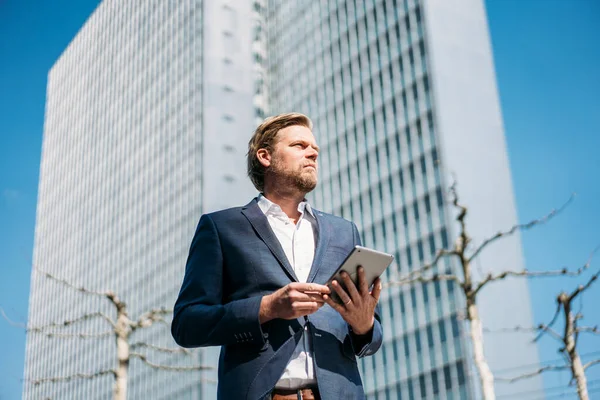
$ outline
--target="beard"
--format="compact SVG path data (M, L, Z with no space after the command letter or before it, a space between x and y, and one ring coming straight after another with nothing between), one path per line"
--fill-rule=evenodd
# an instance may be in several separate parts
M303 165L295 169L287 166L277 158L273 157L271 166L267 172L271 174L275 177L279 183L278 186L283 186L287 189L293 189L303 193L304 194L311 192L317 186L317 174L316 170L308 169Z

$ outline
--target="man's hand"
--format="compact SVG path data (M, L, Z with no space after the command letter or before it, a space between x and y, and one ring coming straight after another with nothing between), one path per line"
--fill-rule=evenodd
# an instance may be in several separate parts
M347 291L346 292L335 279L332 283L332 287L344 304L339 304L326 294L322 295L325 302L337 311L351 327L354 333L361 335L367 334L372 328L374 324L374 320L375 308L378 302L382 287L380 278L375 279L373 291L369 292L369 286L366 280L363 267L358 267L358 289L351 279L349 274L345 272L342 273L342 279Z
M317 311L324 304L323 295L331 292L327 286L311 283L306 283L294 282L285 286L273 293L262 298L260 306L259 319L261 324L276 318L291 320L302 316L309 315Z

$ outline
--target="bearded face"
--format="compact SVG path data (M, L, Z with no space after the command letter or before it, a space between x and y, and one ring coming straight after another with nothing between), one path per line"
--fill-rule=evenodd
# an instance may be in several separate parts
M290 165L274 152L269 173L273 175L281 185L292 187L305 194L311 192L316 187L318 179L317 176L317 167L315 162L308 162L304 164L296 165Z
M318 164L317 159L319 150L311 130L303 126L291 126L281 130L278 134L278 141L275 145L269 161L266 172L266 177L269 177L279 190L288 191L296 191L305 194L313 190L316 186L317 182Z

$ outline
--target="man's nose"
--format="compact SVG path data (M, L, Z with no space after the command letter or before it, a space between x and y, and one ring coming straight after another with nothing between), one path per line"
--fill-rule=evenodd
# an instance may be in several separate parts
M318 153L314 148L310 147L306 156L308 158L314 161L316 161L317 157L318 157Z

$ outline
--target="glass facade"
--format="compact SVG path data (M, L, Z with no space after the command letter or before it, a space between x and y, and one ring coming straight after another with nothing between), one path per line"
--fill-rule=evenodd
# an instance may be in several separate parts
M224 47L250 36L251 21L235 21L250 11L250 3L210 6L199 0L130 2L126 4L113 0L106 0L101 3L49 72L34 251L34 266L72 283L97 291L113 290L127 305L131 320L155 307L172 307L179 290L191 239L202 212L247 202L255 193L245 176L244 151L254 124L252 101L253 84L250 51ZM115 338L109 334L97 338L53 337L32 333L27 337L25 380L98 373L117 366ZM38 326L74 319L99 310L114 319L117 314L108 301L69 289L33 271L31 284L29 325ZM215 382L201 386L201 378L216 379L216 372L176 372L156 370L133 358L129 370L128 399L196 399L216 390ZM23 399L111 399L114 377L106 375L97 378L38 384L24 383ZM192 356L167 354L150 349L141 349L151 363L169 365L215 364L210 351L195 351ZM141 341L168 348L175 348L168 324L157 324L134 333L131 343ZM52 331L56 332L94 334L110 331L111 327L99 317ZM225 79L224 66L241 79Z
M437 250L450 247L455 237L454 211L445 197L450 183L448 171L476 170L479 164L464 156L458 166L449 144L461 129L471 129L468 120L477 120L477 111L457 112L457 104L472 103L471 99L440 100L445 93L432 83L452 81L442 53L437 50L441 36L449 37L443 48L461 58L464 40L449 30L463 31L476 38L487 38L487 22L481 0L454 2L445 6L438 1L398 0L281 1L270 0L267 8L269 104L271 114L290 111L304 112L313 119L315 136L320 145L320 184L310 198L317 208L354 221L360 230L364 245L395 254L395 262L386 272L384 282L402 276L432 260ZM384 338L381 350L372 357L361 359L360 365L368 399L472 399L477 388L464 321L463 301L455 282L445 281L386 289L381 296ZM477 75L478 62L455 74L462 85L457 91L469 93L471 86L479 86L493 95L478 97L480 110L489 110L494 123L499 116L492 65L481 67L485 74ZM498 176L509 169L505 149L500 147L484 150L485 145L469 150L499 160ZM486 188L480 181L491 179L483 174L472 178L463 173L459 177L459 189ZM489 42L468 43L467 54L483 55L482 59L491 61ZM538 359L530 345L527 355L516 355L504 365L516 365ZM459 115L464 127L452 126L438 116L443 112ZM457 273L454 265L445 260L438 264L438 272ZM489 226L491 211L486 209L487 216L469 227ZM513 187L503 182L495 190L511 196ZM518 237L516 246L506 251L519 258L520 250ZM500 208L514 213L514 205L510 199ZM503 131L495 129L494 138L504 141ZM488 346L491 359L500 351ZM437 17L435 31L427 17ZM497 310L486 308L487 315L498 316ZM485 209L486 204L477 198L476 203ZM517 219L510 215L501 223ZM523 325L532 324L524 315Z
M426 50L424 42L421 4L411 1L389 1L367 2L351 1L326 1L272 2L268 14L270 98L271 113L296 110L312 117L316 137L320 145L320 184L311 198L316 207L354 221L361 232L364 245L395 254L395 263L385 272L388 280L404 274L431 260L436 251L448 244L447 217L432 103ZM442 391L448 398L469 398L462 325L457 322L456 314L458 309L453 281L385 290L380 300L384 319L384 342L379 353L359 361L368 398L403 399L439 398Z
M68 281L95 290L113 290L129 304L130 319L153 307L172 306L179 288L191 238L201 213L244 203L256 194L244 172L248 137L264 116L295 110L310 115L320 147L320 185L309 197L315 207L356 222L365 245L395 254L395 261L384 278L391 281L430 261L438 249L450 247L456 235L452 208L447 204L448 171L457 172L461 189L476 218L471 230L477 240L486 236L485 226L498 229L497 221L516 221L500 116L488 42L469 43L488 31L482 0L465 0L460 7L433 0L293 0L211 0L150 1L137 5L104 0L49 72L34 254L34 265ZM472 399L478 388L464 326L460 290L450 281L385 289L381 297L384 337L382 348L374 356L358 360L368 399ZM25 378L35 379L101 371L116 367L114 336L95 339L53 339L37 334L28 334ZM129 399L212 399L216 393L216 372L159 372L134 359L130 366ZM70 319L99 310L114 318L109 302L70 290L32 272L29 322L32 327ZM101 399L110 397L114 380L110 375L94 379L24 386L24 398ZM495 368L504 368L537 361L537 354L515 342L512 353L495 343L485 348ZM219 348L208 348L185 357L147 351L150 361L170 365L217 364ZM164 347L175 347L167 326L156 325L133 338ZM100 318L65 328L60 332L104 333L108 328ZM477 64L472 58L459 65L462 49L455 43L464 43L468 54L484 55L476 80L467 76ZM509 264L519 268L520 241L519 237L494 257L513 256ZM516 290L514 311L528 308L527 286L511 286L501 290ZM507 198L494 194L501 207L487 208L490 181ZM479 113L494 123L494 133L482 138ZM495 178L468 175L485 167L475 156L484 157ZM465 154L454 144L479 140L495 145L479 144ZM492 94L465 99L474 86ZM455 266L445 260L438 265L439 272L455 272ZM523 319L509 326L532 324L530 315L522 311ZM449 84L448 71L461 82L458 90ZM463 32L466 37L457 38L447 32ZM503 293L492 291L491 302Z

